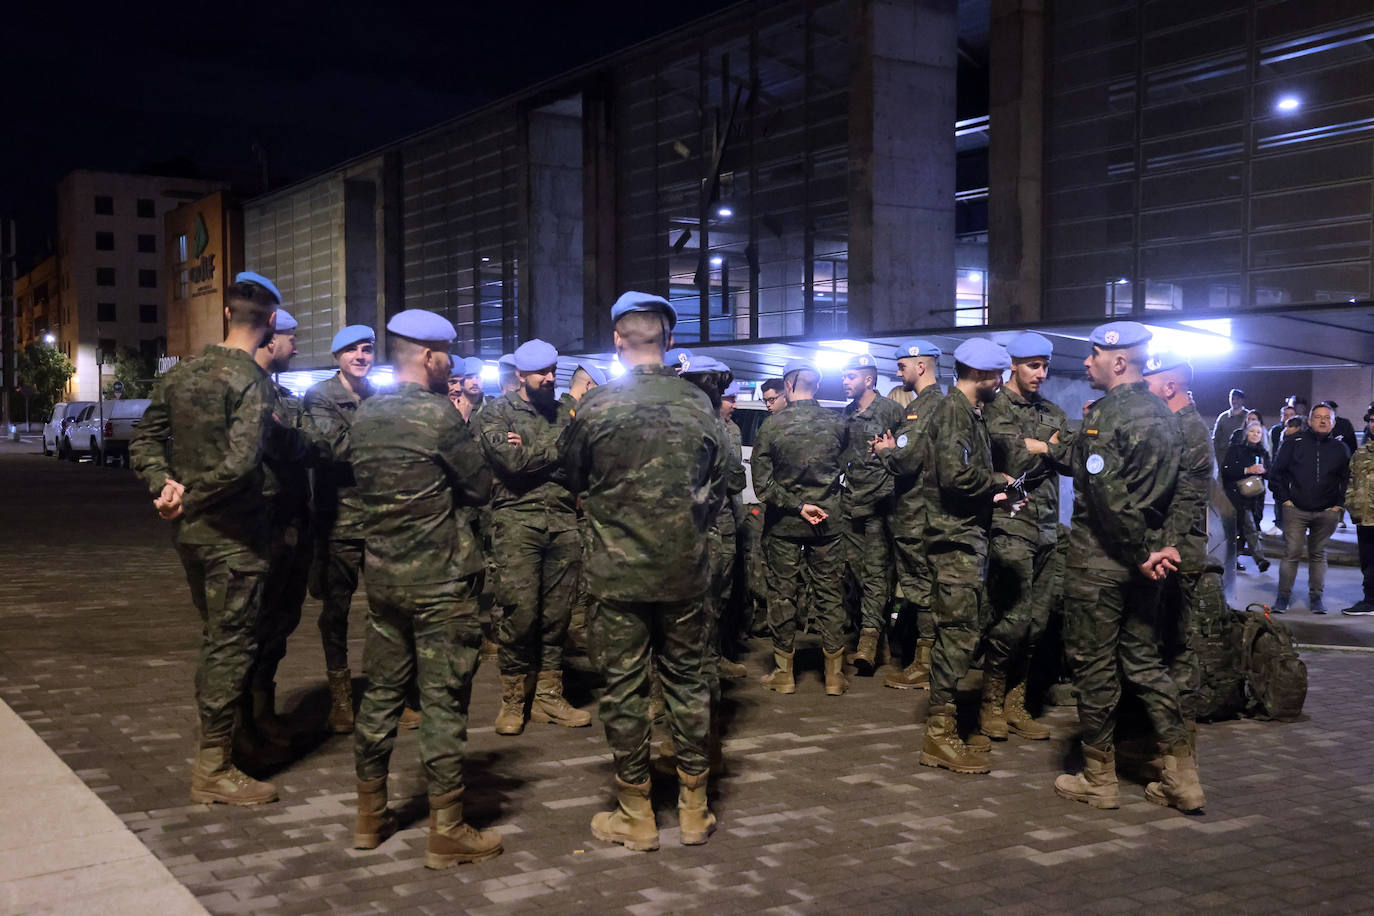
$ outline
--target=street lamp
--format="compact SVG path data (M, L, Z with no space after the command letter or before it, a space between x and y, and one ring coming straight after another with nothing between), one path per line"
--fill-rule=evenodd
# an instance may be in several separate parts
M51 345L56 344L56 337L52 333L48 333L44 335L43 339L46 344Z

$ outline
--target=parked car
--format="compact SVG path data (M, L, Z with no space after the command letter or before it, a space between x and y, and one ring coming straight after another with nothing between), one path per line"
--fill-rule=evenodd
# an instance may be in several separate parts
M85 407L93 405L90 401L57 402L42 429L42 446L44 455L56 455L63 458L60 447L69 425L73 422Z
M89 426L98 409L97 405L92 402L86 402L79 412L70 418L63 428L61 435L56 444L56 454L59 459L76 461L83 455L89 453L90 431Z
M129 443L150 402L148 399L122 399L105 401L102 405L91 405L82 411L77 420L69 427L66 438L69 458L74 460L82 455L91 455L94 464L102 464L113 458L118 463L127 464Z

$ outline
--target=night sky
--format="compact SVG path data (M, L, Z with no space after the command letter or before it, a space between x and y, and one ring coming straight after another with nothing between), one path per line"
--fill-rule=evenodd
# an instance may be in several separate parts
M235 178L256 193L255 142L266 148L273 187L278 186L730 5L735 0L693 0L681 3L504 0L500 2L367 3L343 0L329 4L210 2L111 4L95 7L30 1L23 7L9 6L0 26L0 79L7 83L0 146L0 216L17 219L22 272L44 253L56 229L56 183L76 168Z

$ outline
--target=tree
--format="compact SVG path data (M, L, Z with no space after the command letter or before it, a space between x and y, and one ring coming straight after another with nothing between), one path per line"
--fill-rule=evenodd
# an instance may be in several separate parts
M106 368L106 383L103 396L110 399L113 395L111 387L116 379L124 384L122 398L142 398L147 397L155 380L156 365L152 358L125 346L114 360L112 365Z
M22 384L32 386L34 393L30 400L29 409L33 416L46 417L53 406L60 400L63 387L76 371L71 361L53 346L35 342L27 345L19 356L16 365L18 378Z

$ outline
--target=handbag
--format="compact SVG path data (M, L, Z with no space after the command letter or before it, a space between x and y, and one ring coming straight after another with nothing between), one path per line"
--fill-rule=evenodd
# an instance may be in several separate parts
M1239 480L1236 486L1238 494L1242 497L1249 499L1263 496L1265 489L1262 477L1257 475L1247 475Z

